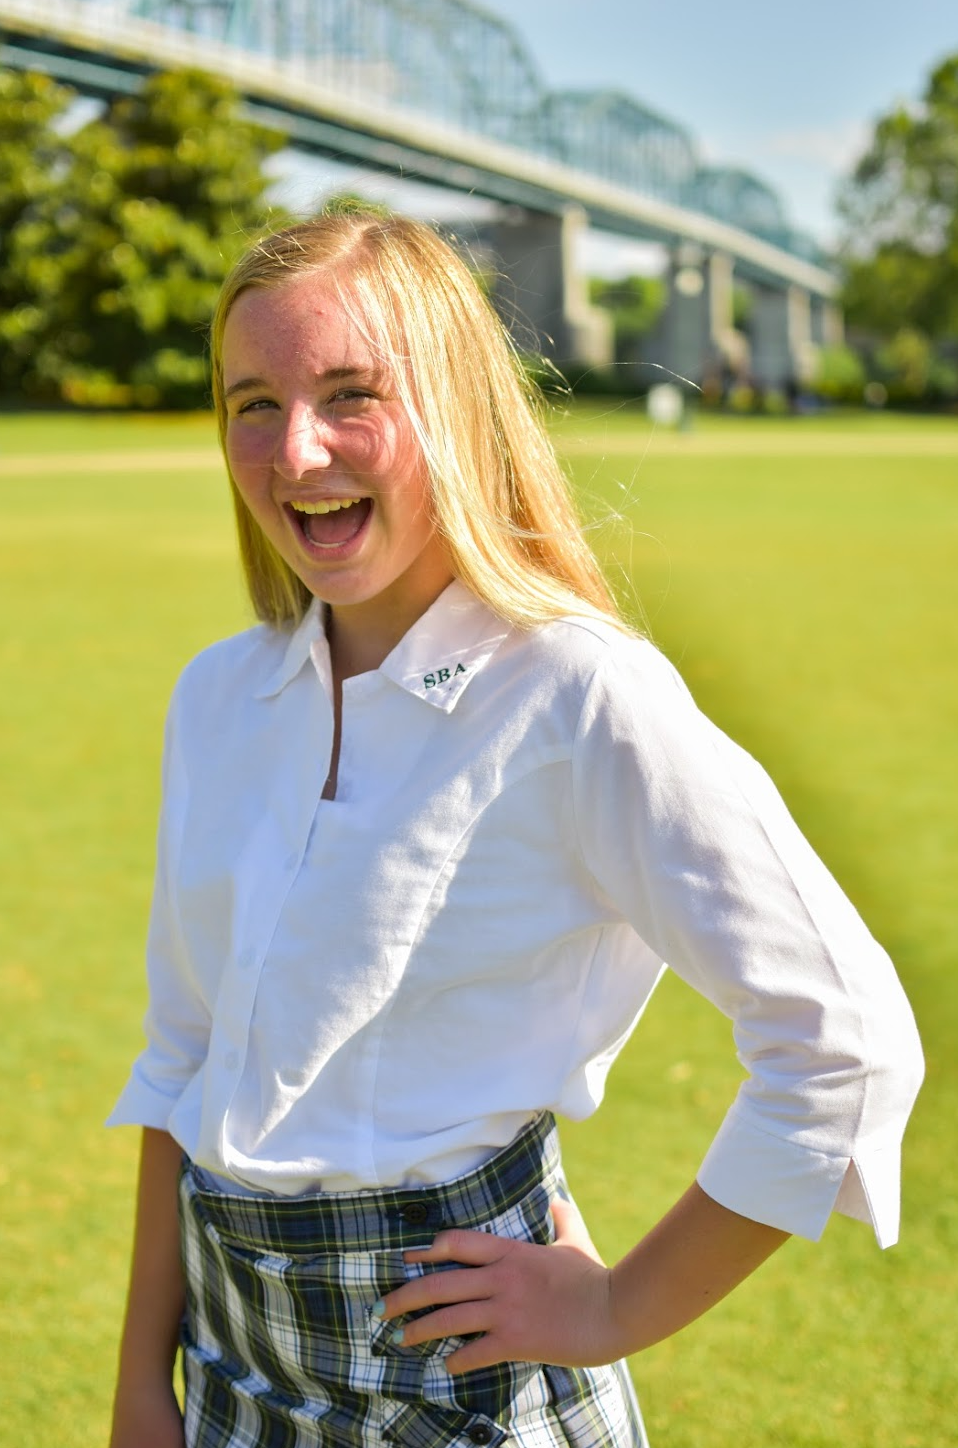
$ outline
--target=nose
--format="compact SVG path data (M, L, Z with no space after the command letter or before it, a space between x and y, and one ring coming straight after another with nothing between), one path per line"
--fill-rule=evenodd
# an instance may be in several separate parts
M332 431L328 424L311 409L295 409L288 414L277 441L274 462L277 471L290 481L298 481L311 472L328 468L333 460Z

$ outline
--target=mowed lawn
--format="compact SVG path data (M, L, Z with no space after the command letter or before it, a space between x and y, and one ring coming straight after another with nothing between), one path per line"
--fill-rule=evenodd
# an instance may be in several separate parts
M954 965L958 800L958 421L879 417L763 421L699 420L687 434L653 434L639 412L591 405L557 417L554 429L616 583L684 674L702 706L768 767L805 830L895 958L920 1018L930 1074L907 1140L902 1244L883 1255L864 1226L836 1219L818 1246L796 1240L707 1318L634 1362L654 1448L944 1448L955 1441L958 1196L954 1164L958 1093L958 985ZM203 644L249 622L234 563L229 502L208 418L0 418L0 752L1 1254L0 1444L7 1448L83 1448L104 1443L127 1265L136 1133L101 1129L137 1046L144 999L141 953L150 888L162 723L168 693L182 664ZM690 1179L740 1079L727 1022L669 977L613 1073L607 1102L592 1121L563 1130L571 1179L604 1254L616 1257L656 1220Z

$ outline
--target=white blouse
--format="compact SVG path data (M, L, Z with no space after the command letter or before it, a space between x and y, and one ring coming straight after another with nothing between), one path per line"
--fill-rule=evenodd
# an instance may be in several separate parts
M157 875L148 946L148 1042L109 1121L167 1129L198 1164L247 1188L284 1194L438 1182L470 1169L500 1148L543 1107L579 1120L597 1109L609 1071L667 964L732 1019L739 1058L748 1073L697 1175L703 1190L732 1210L791 1232L818 1238L833 1208L871 1222L882 1246L897 1238L900 1138L923 1072L914 1019L889 960L797 829L764 771L703 716L668 661L650 644L578 617L525 633L513 630L454 582L375 671L345 680L337 799L321 799L334 737L330 661L318 606L291 636L262 626L213 646L188 665L174 693L168 723Z

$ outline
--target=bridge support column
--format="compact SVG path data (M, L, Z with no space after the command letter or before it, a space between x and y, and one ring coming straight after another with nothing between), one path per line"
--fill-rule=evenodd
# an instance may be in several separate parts
M762 387L786 391L809 382L814 373L817 348L814 340L812 298L803 288L793 285L781 289L756 283L752 289L753 305L749 328L751 343L751 370L755 382Z
M821 297L812 297L811 302L811 335L813 344L818 347L834 347L843 345L845 338L843 313L840 306L834 301Z
M481 237L505 277L494 288L493 301L521 351L534 350L561 366L572 363L602 366L612 362L614 348L612 322L607 313L589 303L586 278L576 271L574 253L577 237L586 225L586 214L578 207L568 207L560 216L512 208L502 219L482 228Z
M743 340L734 330L733 301L733 258L719 251L707 255L696 245L682 244L671 256L668 280L668 302L653 333L642 349L646 361L697 385L727 366L740 367ZM652 384L666 379L650 371L647 380Z

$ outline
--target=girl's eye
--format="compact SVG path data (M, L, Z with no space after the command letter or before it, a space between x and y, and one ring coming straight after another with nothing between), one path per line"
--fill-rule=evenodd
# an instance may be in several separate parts
M270 409L276 406L270 399L264 398L253 398L243 403L238 410L238 415L245 415L253 412Z
M375 393L367 388L352 387L338 389L330 398L330 402L345 404L358 404L375 399Z

